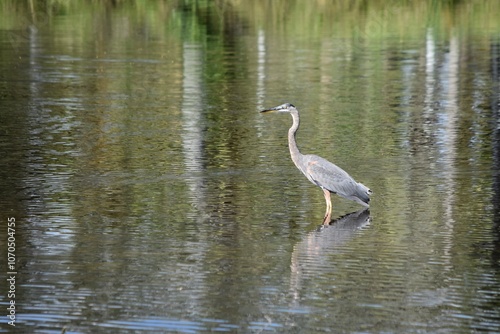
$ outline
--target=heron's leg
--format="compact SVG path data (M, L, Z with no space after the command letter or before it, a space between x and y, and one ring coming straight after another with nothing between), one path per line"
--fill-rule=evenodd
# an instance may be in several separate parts
M328 190L324 189L321 190L323 190L326 203L326 209L325 216L323 222L324 225L329 224L331 220L332 205L331 202L331 194Z

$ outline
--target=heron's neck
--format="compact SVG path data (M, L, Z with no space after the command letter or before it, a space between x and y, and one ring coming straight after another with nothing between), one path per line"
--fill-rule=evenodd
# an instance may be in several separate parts
M291 112L292 120L293 118L293 123L291 127L288 132L288 138L289 148L292 160L296 163L297 160L301 154L299 150L296 142L295 135L299 127L300 119L299 121L299 116L298 112Z

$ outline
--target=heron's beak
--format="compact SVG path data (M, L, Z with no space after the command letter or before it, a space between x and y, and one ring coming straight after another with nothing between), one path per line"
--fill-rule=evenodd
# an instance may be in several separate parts
M269 108L271 109L266 109L259 112L263 113L268 113L275 112L276 110L276 108Z

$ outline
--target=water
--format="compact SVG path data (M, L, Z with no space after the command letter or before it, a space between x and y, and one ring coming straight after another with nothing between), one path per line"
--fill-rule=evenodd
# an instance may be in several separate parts
M1 219L16 218L16 327L9 326L3 316L1 332L79 333L98 332L170 332L307 333L338 332L443 333L500 331L500 298L498 204L498 146L499 46L498 4L491 0L474 6L421 1L397 6L374 2L366 8L308 2L238 3L212 2L76 3L54 2L52 7L11 1L0 5L0 83ZM286 132L292 121L289 115L261 115L259 109L291 101L301 110L301 125L297 140L302 152L318 154L338 164L374 191L370 211L335 196L333 200L333 223L321 228L325 206L322 192L295 169L286 147ZM7 284L0 285L3 315L10 300ZM7 252L6 238L0 239L2 254Z

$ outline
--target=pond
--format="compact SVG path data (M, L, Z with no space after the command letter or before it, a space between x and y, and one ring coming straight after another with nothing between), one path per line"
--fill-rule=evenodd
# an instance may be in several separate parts
M247 1L27 1L0 2L0 145L1 163L0 208L4 237L0 238L3 277L14 278L1 284L2 332L77 333L101 332L120 333L154 332L315 333L441 333L500 332L500 40L499 1L487 1ZM302 116L296 142L303 153L317 154L337 164L374 191L369 209L334 195L332 224L321 226L326 204L321 189L309 182L291 162L286 134L293 121L288 114L262 114L258 111L287 102L295 104Z

